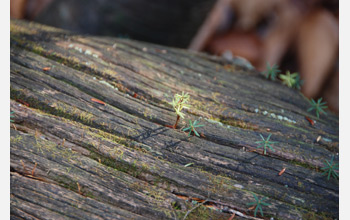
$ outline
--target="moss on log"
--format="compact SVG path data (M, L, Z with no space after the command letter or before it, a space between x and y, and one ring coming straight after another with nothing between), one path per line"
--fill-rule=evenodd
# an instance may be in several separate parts
M214 56L125 39L77 35L63 30L24 21L11 20L11 110L14 116L11 126L11 219L181 219L188 213L187 219L228 219L235 212L235 219L327 219L338 218L339 185L336 179L327 180L320 169L332 156L338 161L338 117L330 112L319 119L307 110L309 106L307 99L299 92L263 78L258 72L236 59L229 61ZM185 119L180 121L178 129L168 128L176 121L176 115L170 103L175 93L189 92L191 108L184 111ZM254 218L254 210L246 204L254 201L253 193L259 197L267 197L268 206L263 207L264 217L258 213ZM186 126L189 120L198 120L205 126L197 129L202 137L190 136L179 128ZM271 140L277 142L265 156L255 142L261 140L259 133L266 137L272 133ZM317 121L312 127L305 116ZM204 201L203 205L189 212L198 203ZM285 173L278 175L284 167Z

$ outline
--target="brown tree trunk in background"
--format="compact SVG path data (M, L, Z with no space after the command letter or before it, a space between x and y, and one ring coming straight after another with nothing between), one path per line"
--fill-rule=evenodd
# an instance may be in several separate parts
M173 1L155 0L151 1L147 0L128 0L106 1L84 0L54 0L49 6L35 17L34 21L52 26L61 28L76 32L97 35L101 35L114 36L139 40L165 45L187 48L199 28L216 1L214 0L179 0Z
M339 40L339 25L337 19L327 10L319 9L321 10L316 10L304 19L300 30L297 43L298 51L298 59L300 66L300 71L302 78L306 81L302 89L303 93L308 97L314 97L318 96L323 88L322 85L324 85L329 78L328 76L334 65L337 59Z
M27 0L11 0L10 3L10 16L11 18L22 19L25 17L26 11Z

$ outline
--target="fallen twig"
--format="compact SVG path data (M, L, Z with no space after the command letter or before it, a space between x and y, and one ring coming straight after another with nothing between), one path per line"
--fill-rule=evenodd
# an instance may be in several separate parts
M231 208L239 209L240 209L240 208L233 205L224 203L217 201L208 200L208 202L215 203L213 204L220 205L230 207L228 211L231 213L236 213L234 214L244 218L255 220L264 220L262 219L246 215L239 211L237 211Z
M26 173L26 168L24 163L21 159L20 161L23 167L23 172Z
M80 185L77 181L78 193L82 195Z
M197 208L204 204L208 201L210 200L207 199L201 203L198 204L187 212L183 219L184 220L185 220L190 213Z
M34 174L37 164L37 162L35 162L35 164L32 170L31 175L34 176Z
M229 219L229 220L233 220L235 216L235 213L233 213Z
M285 172L286 168L283 168L279 173L278 175L280 176Z
M106 103L98 99L92 98L91 97L91 101L92 101L101 105L106 105Z
M230 211L228 212L233 213L241 217L253 220L263 220L263 219L250 216L245 215L242 213L238 211L231 209L228 210Z

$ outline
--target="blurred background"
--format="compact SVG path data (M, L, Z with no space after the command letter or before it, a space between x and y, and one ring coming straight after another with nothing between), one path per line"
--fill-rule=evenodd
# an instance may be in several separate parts
M330 109L338 114L339 107L339 0L116 0L112 1L108 0L10 0L11 18L25 19L65 29L82 34L100 35L134 39L175 47L186 48L228 58L235 56L243 57L251 63L257 70L262 71L266 70L266 63L278 65L283 74L288 70L292 72L299 72L304 83L301 90L306 97L316 99L323 97L327 102Z

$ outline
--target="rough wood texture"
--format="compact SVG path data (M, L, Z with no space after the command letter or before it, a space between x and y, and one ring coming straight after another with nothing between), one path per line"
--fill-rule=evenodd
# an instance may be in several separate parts
M336 179L327 180L319 168L334 155L338 162L338 117L330 112L319 119L305 110L309 107L308 101L298 91L290 89L277 82L270 82L236 58L229 62L218 57L129 40L104 37L82 36L38 24L11 20L11 111L15 111L11 131L11 218L19 219L182 219L196 202L209 201L188 214L187 219L229 219L234 211L236 219L328 219L338 218L339 185ZM174 94L183 91L190 93L192 107L185 112L185 120L180 120L178 130L168 128L176 121L176 115L170 104ZM253 217L253 212L247 204L254 201L253 192L259 197L268 197L269 206L263 206L264 216ZM260 140L259 134L265 136L272 134L271 139L279 142L273 145L275 152L268 150L268 155L263 155L255 142ZM206 126L197 129L202 137L189 136L179 129L187 124L189 119L198 120ZM306 119L305 115L317 121L313 127ZM99 99L107 104L103 105L90 99ZM277 175L284 167L285 171L281 176Z

